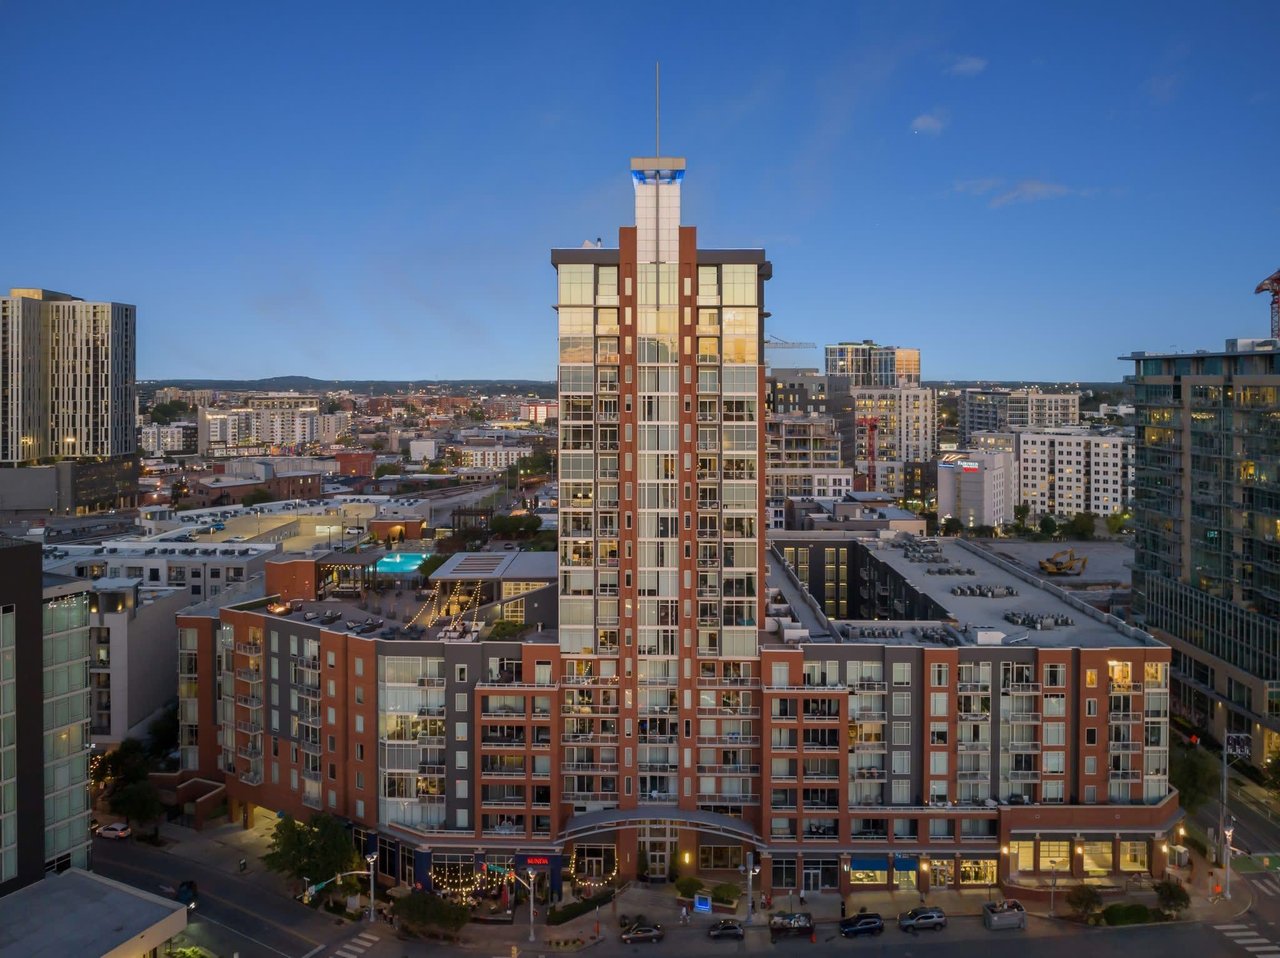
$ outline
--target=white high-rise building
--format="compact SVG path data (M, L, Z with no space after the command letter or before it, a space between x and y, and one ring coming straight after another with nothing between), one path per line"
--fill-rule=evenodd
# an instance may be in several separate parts
M32 288L14 288L8 298L0 298L0 359L6 382L0 393L0 463L21 464L46 456L107 459L134 455L138 449L135 424L136 396L136 307L113 302L88 302L67 294Z
M1006 452L966 453L946 458L938 463L937 513L940 520L949 517L959 520L966 529L988 526L998 528L1014 521L1014 497L1016 489L1016 472L1012 453Z
M958 410L960 442L967 445L974 433L1000 431L1021 427L1052 427L1077 425L1080 421L1078 393L1052 393L1031 389L968 388L961 391Z
M1096 433L1085 427L1031 428L1015 430L1018 479L1017 502L1029 504L1032 518L1047 515L1070 517L1085 512L1103 516L1120 513L1133 497L1133 437L1116 433Z

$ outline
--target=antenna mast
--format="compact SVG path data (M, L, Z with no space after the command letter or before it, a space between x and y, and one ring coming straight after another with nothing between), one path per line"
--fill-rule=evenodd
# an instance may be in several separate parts
M660 143L660 60L655 63L655 156L661 156Z

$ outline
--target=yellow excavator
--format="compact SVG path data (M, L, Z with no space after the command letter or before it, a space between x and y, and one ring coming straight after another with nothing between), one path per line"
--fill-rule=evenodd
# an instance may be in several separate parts
M1082 575L1087 567L1088 557L1076 556L1073 549L1060 551L1045 559L1039 560L1039 566L1042 572L1048 575Z

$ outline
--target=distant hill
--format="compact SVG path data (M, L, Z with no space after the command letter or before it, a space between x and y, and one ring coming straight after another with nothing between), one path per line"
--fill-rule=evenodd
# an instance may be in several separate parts
M168 387L183 389L208 389L227 392L280 391L312 392L319 393L346 391L362 394L385 395L435 388L491 394L496 393L528 393L541 397L554 397L556 390L555 382L534 380L418 380L410 381L366 380L325 380L304 376L279 376L252 380L187 379L163 379L139 381L139 390L144 396L153 394L158 389Z

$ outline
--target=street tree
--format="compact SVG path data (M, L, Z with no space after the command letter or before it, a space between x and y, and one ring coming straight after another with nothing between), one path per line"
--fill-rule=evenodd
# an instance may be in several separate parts
M280 820L273 831L269 850L262 860L270 870L298 879L324 880L348 871L358 870L360 863L353 844L351 834L343 824L328 814L314 814L307 823L301 823L287 815Z
M1160 911L1175 917L1190 906L1190 898L1186 889L1181 883L1170 878L1166 878L1155 885L1155 890Z
M164 807L157 790L148 780L144 779L116 788L109 801L109 807L112 813L123 816L126 824L137 823L141 825L155 822L158 834L158 822L164 813Z
M1101 894L1094 886L1086 884L1075 885L1067 894L1066 899L1067 905L1079 919L1086 920L1101 907L1102 901Z
M1210 753L1199 747L1184 748L1175 747L1170 756L1169 778L1172 785L1178 789L1180 805L1189 813L1193 813L1203 806L1208 799L1217 793L1220 781L1218 764Z
M1058 525L1055 519L1049 515L1045 515L1040 520L1038 528L1041 534L1050 538L1054 537L1058 531Z

